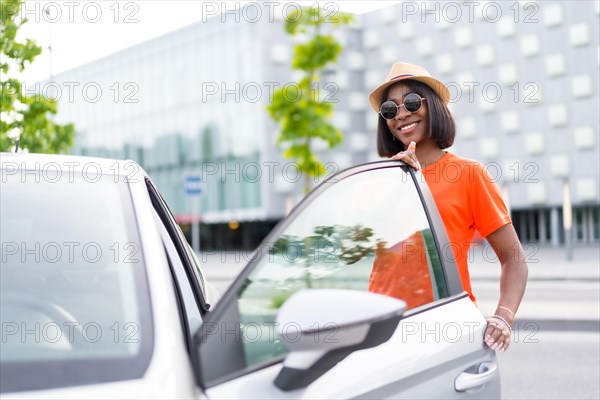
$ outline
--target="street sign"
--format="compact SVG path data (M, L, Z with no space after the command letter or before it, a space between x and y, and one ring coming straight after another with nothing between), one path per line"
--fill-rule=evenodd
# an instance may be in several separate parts
M185 194L189 196L198 196L202 195L203 190L202 177L200 174L191 174L185 176L184 185Z

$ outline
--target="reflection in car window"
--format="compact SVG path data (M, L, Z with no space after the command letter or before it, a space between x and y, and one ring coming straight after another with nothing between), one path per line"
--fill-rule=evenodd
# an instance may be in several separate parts
M263 246L263 255L238 295L246 359L248 366L266 361L285 353L285 348L276 337L274 324L278 308L296 291L306 288L341 288L377 292L402 299L407 302L408 308L413 308L447 296L447 291L440 261L428 221L415 185L409 175L397 166L353 175L337 183L313 200L267 249Z
M0 197L2 254L0 288L3 337L0 359L2 367L2 390L26 390L119 380L142 376L149 360L152 343L152 329L149 297L141 245L137 230L130 194L126 182L115 183L113 176L87 182L75 173L73 180L61 179L56 182L22 178L20 174L3 174ZM54 372L48 375L49 364ZM27 374L18 373L25 367Z

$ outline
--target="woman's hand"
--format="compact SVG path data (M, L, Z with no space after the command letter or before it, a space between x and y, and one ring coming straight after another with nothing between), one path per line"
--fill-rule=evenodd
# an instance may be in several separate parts
M407 149L407 150L400 152L390 158L393 160L401 160L411 166L416 170L420 170L421 166L416 156L416 143L413 141L411 141Z
M511 339L511 330L509 327L508 322L499 318L491 317L487 319L487 327L485 331L485 335L484 340L487 346L489 346L492 350L496 350L503 352L509 347Z

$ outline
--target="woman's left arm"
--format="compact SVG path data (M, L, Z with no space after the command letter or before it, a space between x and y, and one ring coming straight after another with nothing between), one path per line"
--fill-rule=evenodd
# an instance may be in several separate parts
M528 268L526 263L523 249L512 224L507 224L485 237L494 250L501 264L500 291L500 299L494 316L489 318L485 338L485 343L494 350L504 351L509 347L511 338L511 327L525 291L528 274Z

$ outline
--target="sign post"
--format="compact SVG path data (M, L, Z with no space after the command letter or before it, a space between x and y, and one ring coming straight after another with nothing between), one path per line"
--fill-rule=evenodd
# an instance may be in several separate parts
M192 248L196 253L200 253L200 234L199 230L200 212L200 197L203 193L202 177L200 173L192 173L186 175L184 178L184 186L185 194L189 197L191 197L191 219L190 221L192 229Z

